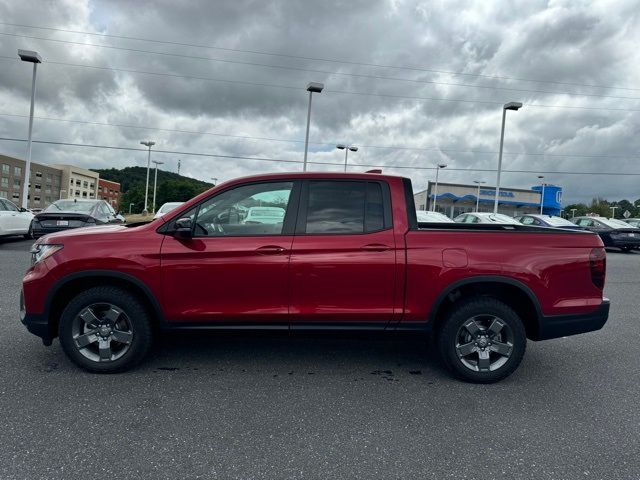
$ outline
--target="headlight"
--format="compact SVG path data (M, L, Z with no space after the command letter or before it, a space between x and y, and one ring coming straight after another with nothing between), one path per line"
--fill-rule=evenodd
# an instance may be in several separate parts
M31 256L31 265L33 266L38 263L44 260L55 253L63 248L63 245L55 244L34 244L30 250Z

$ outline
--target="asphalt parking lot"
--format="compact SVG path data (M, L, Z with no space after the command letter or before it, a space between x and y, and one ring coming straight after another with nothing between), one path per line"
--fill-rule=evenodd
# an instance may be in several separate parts
M340 336L230 334L184 335L159 339L149 359L135 371L117 375L92 375L79 370L65 358L57 341L49 348L25 330L17 318L17 294L28 259L29 241L0 241L0 479L69 479L95 477L162 479L212 478L345 479L399 478L470 479L640 479L640 321L638 310L640 291L640 254L609 253L607 294L612 300L611 318L602 331L539 343L530 342L520 370L503 382L488 386L465 384L449 378L423 339L415 336Z

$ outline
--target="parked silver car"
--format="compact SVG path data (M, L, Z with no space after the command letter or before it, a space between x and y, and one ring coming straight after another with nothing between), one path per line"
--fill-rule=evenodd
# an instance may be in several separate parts
M513 218L503 214L497 213L475 212L468 213L465 213L458 216L454 219L455 222L460 223L489 224L501 224L520 225L522 224Z

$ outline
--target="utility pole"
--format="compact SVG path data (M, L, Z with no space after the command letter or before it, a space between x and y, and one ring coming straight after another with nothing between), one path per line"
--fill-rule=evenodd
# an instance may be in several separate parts
M181 159L178 159L178 163L177 174L180 175L181 161Z

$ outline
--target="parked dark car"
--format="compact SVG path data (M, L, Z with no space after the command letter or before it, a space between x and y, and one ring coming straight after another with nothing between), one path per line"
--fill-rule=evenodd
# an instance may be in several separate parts
M583 228L568 220L561 217L548 215L536 214L525 214L514 218L524 225L530 225L548 227L553 228L576 229L582 230Z
M626 219L623 221L634 227L640 228L640 218L628 218L630 219Z
M609 219L602 217L588 217L577 217L572 220L579 226L596 233L600 236L605 246L619 248L626 253L632 249L640 247L640 228L634 227L619 220Z
M64 199L54 202L41 212L34 216L31 226L31 231L34 237L38 237L50 233L69 229L115 223L122 223L122 217L115 212L109 203L103 200L92 200Z

